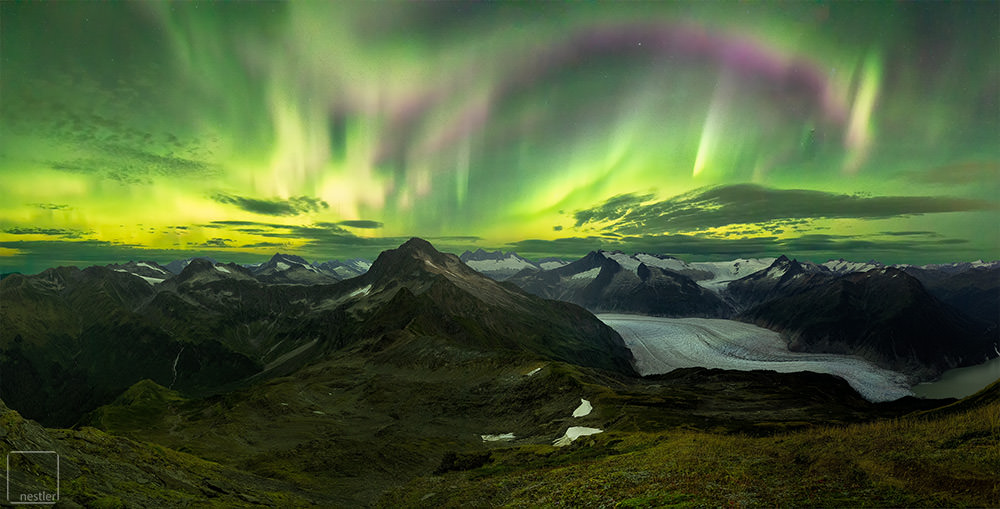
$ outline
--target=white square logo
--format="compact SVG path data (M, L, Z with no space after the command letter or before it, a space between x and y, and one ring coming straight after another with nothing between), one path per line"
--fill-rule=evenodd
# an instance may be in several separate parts
M7 495L6 502L13 505L51 505L59 501L60 476L59 467L59 455L54 451L11 451L6 458L6 491Z

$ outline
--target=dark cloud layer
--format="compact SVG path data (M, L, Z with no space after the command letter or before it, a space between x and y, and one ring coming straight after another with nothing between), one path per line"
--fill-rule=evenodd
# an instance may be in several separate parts
M80 238L84 235L91 233L80 230L55 228L16 227L3 230L6 233L14 235L41 235L75 239Z
M834 258L863 259L875 258L889 264L916 251L933 257L937 254L959 250L970 241L964 239L906 235L903 231L904 235L887 234L888 238L869 236L810 234L784 239L773 236L762 237L724 238L695 234L649 235L630 236L617 239L594 237L570 237L552 240L529 239L508 244L507 248L512 248L523 256L535 257L554 256L574 259L582 251L601 249L610 250L621 250L628 253L643 252L678 256L687 260L728 259L739 257L756 257L777 256L782 254L820 261Z
M45 210L65 210L69 208L69 205L65 204L43 203L34 203L30 204L38 208Z
M577 227L598 226L623 234L678 232L737 224L751 224L793 219L850 218L876 219L933 213L992 210L999 208L997 203L974 199L919 196L870 196L838 194L820 191L796 189L785 190L769 188L753 184L737 184L700 189L662 201L650 202L652 196L631 194L619 195L594 208L577 211L574 215Z
M62 266L73 266L82 267L137 260L153 260L161 263L198 256L203 256L221 260L249 263L260 261L261 255L219 249L211 245L197 250L185 249L153 249L131 244L118 244L106 241L88 240L46 240L44 241L0 241L0 248L12 249L18 251L19 255L0 259L4 264L0 266L0 272L12 270L30 274L39 272L47 268Z
M197 246L206 247L225 248L232 247L228 244L231 242L231 239L219 238L212 238L201 243Z
M382 222L375 221L369 220L345 220L337 223L336 224L352 228L371 229L378 229L384 226Z
M221 193L217 193L211 198L217 202L236 206L243 210L263 215L280 216L290 216L319 211L329 208L329 204L321 199L306 196L302 196L285 199L276 198L270 199L259 199Z

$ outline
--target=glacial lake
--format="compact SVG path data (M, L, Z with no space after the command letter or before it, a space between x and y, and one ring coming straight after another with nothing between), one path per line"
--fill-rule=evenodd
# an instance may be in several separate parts
M944 372L939 381L918 384L910 388L917 396L927 398L961 398L974 394L1000 378L1000 356L980 365L952 369Z

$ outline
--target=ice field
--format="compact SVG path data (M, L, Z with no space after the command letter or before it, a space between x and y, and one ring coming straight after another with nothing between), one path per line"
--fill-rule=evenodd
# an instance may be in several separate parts
M600 314L599 318L619 333L635 356L634 367L641 375L660 374L684 367L701 367L743 370L770 370L780 372L808 371L835 375L844 379L865 398L873 402L894 400L912 394L904 374L881 368L864 359L845 355L790 352L778 333L753 325L725 319L686 318L676 319L636 315Z

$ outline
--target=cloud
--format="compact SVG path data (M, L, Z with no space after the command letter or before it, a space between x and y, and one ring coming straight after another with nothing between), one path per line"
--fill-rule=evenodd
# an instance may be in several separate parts
M154 177L176 177L213 176L219 173L219 169L213 164L189 158L179 157L172 154L163 155L119 144L85 144L83 150L92 152L91 156L65 160L49 161L48 166L56 170L73 173L94 175L128 185L151 184Z
M561 231L563 230L563 226L559 225L555 225L557 226L553 226L553 231Z
M47 228L28 227L30 228L15 227L2 230L6 233L14 235L39 235L50 236L74 239L80 238L93 232L71 229Z
M226 220L218 220L216 221L211 221L210 224L204 225L200 225L204 227L219 228L226 226L239 226L262 225L268 225L270 226L281 227L285 225L278 225L248 221Z
M65 204L41 203L34 203L30 204L38 208L45 210L64 210L69 208L69 206Z
M225 248L232 247L228 244L232 241L230 239L218 238L213 238L201 243L196 246L208 247Z
M270 242L257 242L259 243L244 244L239 247L246 248L251 248L272 247L286 247L287 245L282 243Z
M880 233L881 235L892 236L921 236L936 237L940 237L939 233L931 231L885 231Z
M478 236L460 235L456 235L452 236L428 236L423 238L429 241L454 242L476 242L482 240L482 238Z
M613 219L625 217L644 203L653 199L653 195L649 194L645 195L637 195L633 193L629 193L610 198L602 204L591 209L587 209L576 211L574 215L577 227L593 222L605 221Z
M371 229L378 229L384 226L382 222L367 220L346 220L336 223L336 224L352 228Z
M211 197L216 202L233 205L243 210L263 215L280 216L291 216L328 209L330 204L318 198L302 196L285 199L276 198L270 199L259 199L221 193L217 193Z
M214 174L218 171L214 166L202 161L170 155L162 155L120 144L101 144L97 147L102 153L113 161L117 161L119 165L130 172L140 168L146 172L165 176L208 175Z
M896 258L916 252L939 258L941 254L952 252L956 246L968 245L969 240L954 238L928 238L924 236L868 236L809 234L791 238L781 238L774 236L719 237L702 234L671 234L667 235L644 235L628 236L617 239L602 237L569 237L552 240L529 239L510 243L506 245L523 256L536 257L553 256L574 258L585 252L598 249L623 251L629 253L641 252L680 256L689 260L730 259L737 257L756 257L777 256L783 254L808 258L820 261L842 257L868 260L877 257ZM884 262L893 263L890 258Z
M652 196L629 194L616 196L596 207L575 212L576 227L594 227L626 234L681 232L737 224L750 224L799 219L843 218L874 219L934 213L999 209L996 202L961 198L916 196L870 196L838 194L820 191L796 189L786 190L768 188L753 184L738 184L699 189L658 202L651 202Z
M207 224L197 225L204 228L223 229L271 238L294 239L308 240L325 238L330 236L347 237L355 237L352 233L338 226L337 223L321 222L310 225L289 225L259 222L235 220L227 220L225 221L213 221Z

